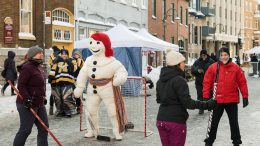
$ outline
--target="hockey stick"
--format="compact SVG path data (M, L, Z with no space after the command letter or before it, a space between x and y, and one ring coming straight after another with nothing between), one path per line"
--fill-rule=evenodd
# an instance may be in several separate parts
M83 104L81 96L80 98L80 103L81 101L80 106L80 131L84 131L88 129L83 129L82 124L82 120L83 108Z
M216 73L216 77L214 83L213 93L213 97L211 98L215 99L216 95L217 86L218 82L219 75L220 61L218 61ZM211 126L213 114L213 110L211 110L209 117L207 131L206 135L206 139L209 138L209 134L211 130Z
M36 118L48 133L49 133L59 146L63 146L62 145L50 130L44 123L42 120L33 109L34 108L29 108L29 109ZM15 88L14 85L10 82L12 81L7 80L9 81L7 81L9 84L14 90L18 96L22 101L24 99L19 92L17 88L16 90L16 86Z

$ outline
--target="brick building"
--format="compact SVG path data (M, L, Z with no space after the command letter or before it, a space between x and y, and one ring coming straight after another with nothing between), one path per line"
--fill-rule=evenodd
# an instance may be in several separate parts
M3 61L6 57L8 51L13 50L16 54L16 61L18 62L26 53L28 48L32 46L37 45L43 47L44 43L43 30L43 5L45 1L45 11L49 11L50 17L50 24L45 24L45 39L46 57L48 57L50 53L49 48L54 45L56 45L62 49L63 46L71 52L74 46L74 37L74 0L9 0L0 0L0 20L1 24L0 27L0 67L4 66L3 65Z
M8 17L13 21L13 41L5 44L4 35L4 25L0 25L0 48L27 48L34 45L38 45L41 47L43 47L43 0L20 0L16 1L8 0L0 1L1 8L0 9L0 20L3 24L5 19ZM45 24L45 41L46 47L44 48L49 48L53 45L63 46L66 48L71 49L73 48L74 24L74 18L73 14L74 10L74 0L45 0L45 11L51 11L52 17L52 24Z
M174 44L178 44L180 48L180 51L187 51L188 45L188 39L189 35L188 28L188 4L189 4L187 0L150 0L148 4L148 29L150 33L157 37L172 43ZM165 24L163 20L167 20L165 22ZM165 32L164 30L165 27Z

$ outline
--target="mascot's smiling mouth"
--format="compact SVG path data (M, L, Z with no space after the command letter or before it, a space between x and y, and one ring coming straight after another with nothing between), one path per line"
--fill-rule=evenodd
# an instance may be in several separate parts
M95 53L96 53L100 51L101 50L96 50L98 51L91 50Z

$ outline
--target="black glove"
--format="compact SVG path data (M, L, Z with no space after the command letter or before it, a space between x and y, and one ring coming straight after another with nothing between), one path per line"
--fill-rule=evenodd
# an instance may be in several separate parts
M44 105L48 104L47 103L47 99L44 98Z
M243 98L243 107L244 109L247 105L248 107L249 101L248 103L248 98Z
M26 109L30 109L32 106L32 100L28 99L27 98L24 102L24 106Z
M217 106L217 101L213 99L211 99L207 101L207 108L208 110L212 110L216 108Z

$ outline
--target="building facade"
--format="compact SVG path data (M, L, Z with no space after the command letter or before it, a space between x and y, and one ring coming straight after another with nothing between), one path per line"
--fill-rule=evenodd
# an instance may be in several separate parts
M257 34L256 29L257 31L258 23L257 17L258 13L258 2L255 0L244 0L244 21L244 34L245 38L243 46L243 50L245 51L251 49L255 46L256 40L254 36L254 33Z
M229 48L230 48L231 57L234 57L236 55L241 55L241 51L239 51L238 39L239 37L242 41L243 44L244 36L244 0L202 0L202 6L211 8L216 11L215 12L213 17L207 17L203 23L202 33L203 35L202 44L202 48L206 48L207 49L209 53L217 53L219 48L225 46Z
M131 30L136 31L141 28L147 28L147 15L148 5L147 0L76 0L75 5L75 17L77 18L75 22L76 24L76 41L81 39L90 37L94 33L100 31L105 31L120 23L126 26Z
M201 0L192 0L190 1L189 2L189 26L188 24L189 32L189 45L188 49L189 59L190 60L192 64L194 60L195 59L199 58L199 54L202 49L206 49L207 48L202 48L202 29L204 20L208 18L206 17L210 17L214 15L212 12L212 9L208 7L203 7L201 6L202 2Z
M180 51L187 52L188 48L188 40L189 36L188 27L189 20L188 19L188 4L189 4L187 0L149 0L148 7L148 31L153 35L161 39L174 44L178 44L180 48Z
M0 38L4 38L0 40L0 49L23 48L28 48L32 46L37 45L44 48L49 48L54 45L58 45L61 49L63 46L71 51L73 48L74 21L73 13L74 11L74 5L73 0L19 0L15 1L9 0L0 2L1 6L0 13L0 21L4 23L6 21L8 22L4 25L0 25ZM49 11L48 15L50 19L49 24L43 24L43 19L44 7L45 5L45 11ZM8 31L7 29L3 26L8 26Z
M11 50L16 53L15 61L18 63L23 58L27 51L29 47L37 45L45 49L45 62L49 56L51 52L48 48L54 45L56 45L61 48L63 47L67 49L71 52L73 48L74 21L73 13L74 11L74 5L73 0L14 0L1 0L0 3L1 7L0 10L0 20L2 24L0 27L0 70L2 70L4 61L7 57L7 53ZM44 6L49 19L45 19L50 23L44 24L43 17L44 19L43 12ZM3 81L2 77L0 80Z
M256 27L254 31L254 43L256 43L252 46L256 45L254 46L260 46L260 22L259 24L260 20L260 3L258 3L257 6L258 6L254 14L255 26Z

